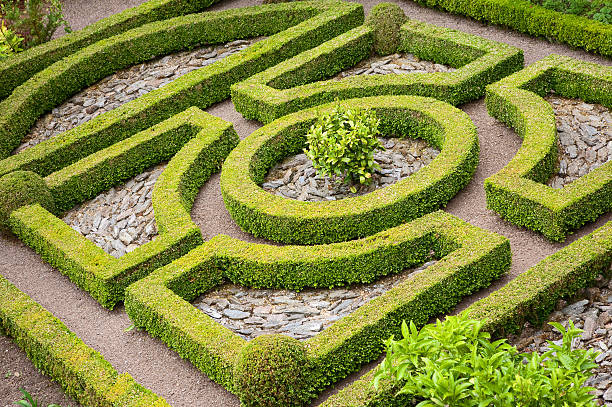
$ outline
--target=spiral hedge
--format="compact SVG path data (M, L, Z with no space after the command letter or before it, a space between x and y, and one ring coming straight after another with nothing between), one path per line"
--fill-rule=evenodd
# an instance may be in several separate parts
M411 220L438 209L446 203L469 182L478 162L479 147L476 129L467 114L443 102L433 99L414 96L382 96L341 101L348 108L366 108L374 110L381 121L380 130L382 134L404 137L422 137L442 151L433 162L413 175L393 185L362 196L327 202L305 202L283 198L266 192L259 186L270 168L285 157L301 152L305 145L305 135L320 113L334 108L335 103L304 110L284 117L255 131L228 156L221 173L221 187L226 207L236 223L249 233L275 241L294 244L317 244L337 242L363 237Z
M486 103L490 114L513 128L523 140L522 146L516 155L501 171L485 180L487 205L511 223L537 231L553 241L563 241L568 234L612 209L612 161L607 163L561 189L555 189L544 184L556 169L558 148L555 118L552 108L541 96L553 91L560 95L572 98L578 98L612 108L612 67L599 65L556 55L552 55L492 85L487 88Z

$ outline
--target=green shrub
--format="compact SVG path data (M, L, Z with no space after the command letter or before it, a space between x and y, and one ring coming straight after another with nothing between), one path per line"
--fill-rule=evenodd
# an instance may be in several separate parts
M398 5L391 3L378 3L371 11L366 20L366 24L372 26L374 30L374 51L380 55L388 55L396 52L400 44L400 28L407 18L403 11Z
M55 210L55 205L54 200L50 191L42 177L33 172L27 171L16 171L0 177L0 229L9 229L9 216L14 210L27 205L38 203L45 208L52 212Z
M485 406L596 406L590 393L594 388L582 387L591 375L591 369L598 367L594 362L597 353L591 350L572 349L571 343L582 331L575 328L570 320L567 331L560 323L549 323L563 334L563 342L559 346L548 340L549 350L540 355L536 352L519 354L516 348L502 339L491 343L489 333L482 331L483 321L469 319L466 315L448 317L444 322L428 325L419 331L414 323L402 324L402 339L396 341L392 338L387 341L387 356L374 380L375 387L381 379L392 378L401 382L402 387L399 393L413 395L418 407L451 406L460 407Z
M23 1L17 0L4 0L1 7L1 11L11 28L20 34L25 38L25 44L28 48L45 43L51 39L57 28L63 26L66 33L71 32L70 26L63 16L61 1L57 0L27 0Z
M234 372L236 391L237 389L243 407L283 407L304 405L309 398L306 383L306 377L304 370L307 363L307 356L305 346L296 339L281 335L262 335L252 340L242 350L236 362Z
M312 125L306 136L306 141L308 148L304 150L306 154L313 162L315 168L319 174L341 176L345 182L357 181L362 184L369 184L374 169L380 169L379 165L374 162L373 155L376 149L385 149L377 137L380 122L373 111L355 108L344 107L338 102L332 110L319 117L316 123ZM352 186L353 193L356 190Z
M12 30L6 27L4 20L0 24L0 60L7 58L12 55L18 53L22 51L21 44L24 39L17 34Z

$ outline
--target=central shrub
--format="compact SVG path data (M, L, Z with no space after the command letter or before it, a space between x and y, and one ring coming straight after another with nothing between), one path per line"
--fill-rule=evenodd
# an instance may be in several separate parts
M312 161L314 167L319 175L342 177L345 183L357 182L361 184L369 184L374 170L380 168L373 158L374 152L378 149L385 149L377 137L378 133L379 121L373 111L344 107L338 102L332 111L321 116L311 127L306 137L306 141L308 148L304 150L306 154ZM352 187L353 192L357 189Z

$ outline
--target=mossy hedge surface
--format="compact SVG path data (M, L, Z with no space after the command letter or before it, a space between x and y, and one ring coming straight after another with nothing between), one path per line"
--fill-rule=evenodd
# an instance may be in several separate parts
M599 274L609 275L612 262L612 222L608 222L602 227L551 255L504 286L483 299L476 302L463 311L473 318L484 321L485 325L484 329L499 338L519 330L526 320L535 325L544 323L559 299L573 296L583 288L591 285ZM395 393L399 390L398 384L391 381L383 381L379 389L375 389L372 383L376 368L320 405L324 407L391 407L408 405L409 396L395 397Z
M319 244L343 241L366 236L419 217L442 207L469 182L478 163L479 147L476 128L466 114L450 105L434 99L415 96L382 96L349 100L339 102L349 108L365 108L374 110L381 121L380 133L387 136L421 137L442 151L430 164L413 175L393 185L362 196L327 202L305 202L283 198L266 192L259 186L270 168L283 158L301 152L305 145L305 135L320 113L335 107L335 103L304 110L282 118L255 131L230 153L222 169L221 188L226 207L236 223L247 232L270 240L294 244Z
M231 124L193 107L174 117L47 176L45 181L60 209L65 210L131 178L151 166L170 159L167 167L157 181L151 198L160 236L117 260L39 205L24 206L12 213L10 221L13 232L25 243L38 252L44 260L57 268L104 306L110 308L123 299L123 291L129 284L188 252L202 242L201 232L191 219L190 210L198 189L213 173L217 172L228 153L239 141Z
M57 165L65 165L132 135L193 106L203 109L228 97L231 85L363 23L363 8L359 4L336 1L291 2L188 15L150 23L93 44L49 66L29 79L0 104L0 157L5 158L15 149L40 115L56 106L74 94L120 69L160 56L202 44L221 43L237 39L264 36L269 37L236 54L185 75L166 85L118 108L97 117L80 126L26 151L5 163L0 163L0 174L25 167L44 176L58 169ZM46 161L40 163L40 156L45 156ZM49 155L50 148L55 150L53 155Z
M561 241L569 234L586 223L595 220L612 209L612 162L607 163L561 189L551 188L544 184L556 169L558 148L555 118L552 107L541 97L552 91L569 98L578 98L612 108L612 67L594 64L562 56L552 55L492 85L487 88L486 102L489 113L514 129L523 140L522 146L510 163L498 173L484 180L488 206L512 223L540 232L550 240Z
M38 369L60 384L66 393L77 400L82 406L111 407L171 407L164 400L139 384L127 372L120 375L102 355L89 347L73 333L59 320L0 275L0 331L12 338Z
M406 224L385 231L366 239L313 247L309 254L295 259L298 247L281 248L270 246L260 253L260 245L238 248L229 256L221 250L227 246L227 236L212 240L130 286L126 292L126 311L134 323L160 339L212 379L243 398L250 396L234 386L234 367L246 341L191 305L190 301L237 275L254 276L288 265L304 269L314 262L320 268L316 275L342 273L357 282L365 266L354 268L360 261L371 262L382 270L386 264L394 264L393 272L399 272L410 265L421 264L433 256L442 260L421 273L416 274L305 342L308 362L303 368L309 382L301 391L309 398L379 356L382 351L382 340L393 334L398 334L401 320L411 320L420 325L425 324L430 317L449 310L466 295L488 285L506 271L510 264L510 247L506 238L474 227L444 212L435 212ZM274 287L274 280L260 279L257 286ZM373 278L365 275L366 282ZM285 282L290 276L283 276ZM330 277L320 277L324 281Z
M373 52L375 41L375 29L370 25L363 25L341 35L232 86L232 100L236 108L245 118L258 120L267 123L287 114L309 107L320 105L334 100L383 95L416 95L432 97L456 105L475 100L484 95L485 86L521 69L523 65L523 53L520 49L476 36L414 20L408 20L400 29L400 46L394 51L411 53L422 59L429 60L457 68L455 72L394 75L360 75L337 80L325 80L365 59Z

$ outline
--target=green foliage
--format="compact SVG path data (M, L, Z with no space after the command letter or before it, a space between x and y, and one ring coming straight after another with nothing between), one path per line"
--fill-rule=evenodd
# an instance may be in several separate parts
M307 389L307 383L306 368L308 363L306 350L303 344L296 339L282 335L262 335L250 341L241 351L234 368L235 388L238 393L242 407L284 407L291 406L296 407L304 405L310 398Z
M44 43L50 40L57 28L63 26L66 33L71 32L70 26L63 16L62 7L60 0L25 0L25 2L20 0L6 0L2 2L1 11L7 21L12 29L22 34L25 39L25 44L27 48L33 47Z
M591 19L598 21L608 24L612 24L612 1L608 0L593 0L591 3L591 9L588 14Z
M563 13L588 17L603 23L612 24L612 1L608 0L529 0L548 9Z
M400 42L400 27L406 22L407 18L402 9L397 4L384 2L378 4L373 7L366 20L366 24L371 25L374 30L374 51L381 55L388 55L397 52Z
M374 151L385 148L377 137L380 122L373 111L345 107L337 101L335 107L318 118L317 122L311 126L306 136L306 143L308 148L304 150L306 154L312 161L315 168L319 174L328 176L333 175L342 177L346 183L356 181L362 184L370 184L373 171L381 168L373 159ZM351 190L356 191L354 185Z
M51 211L55 211L55 204L54 199L50 191L43 178L31 171L16 171L0 177L0 229L10 229L9 219L12 212L21 207L37 203Z
M0 61L14 54L18 53L22 51L21 44L24 39L18 35L12 30L7 28L3 19L0 24Z
M514 346L509 345L504 339L491 342L489 333L482 331L483 322L470 319L465 315L447 317L446 321L428 325L419 331L412 321L409 326L403 321L402 328L403 339L397 340L391 338L385 342L387 354L374 381L376 387L381 379L391 377L401 383L400 394L412 395L419 402L416 407L431 407L442 406L471 407L491 406L502 407L521 406L525 407L550 406L595 406L594 396L588 393L594 388L583 387L593 368L598 366L593 362L597 354L591 350L571 349L571 343L581 332L570 320L568 329L557 323L550 323L563 334L563 345L557 345L548 340L549 350L540 355L536 352L519 354Z
M38 400L34 399L33 398L25 389L20 389L23 395L23 399L12 404L22 407L39 407L39 403ZM62 407L56 404L51 404L47 407Z

